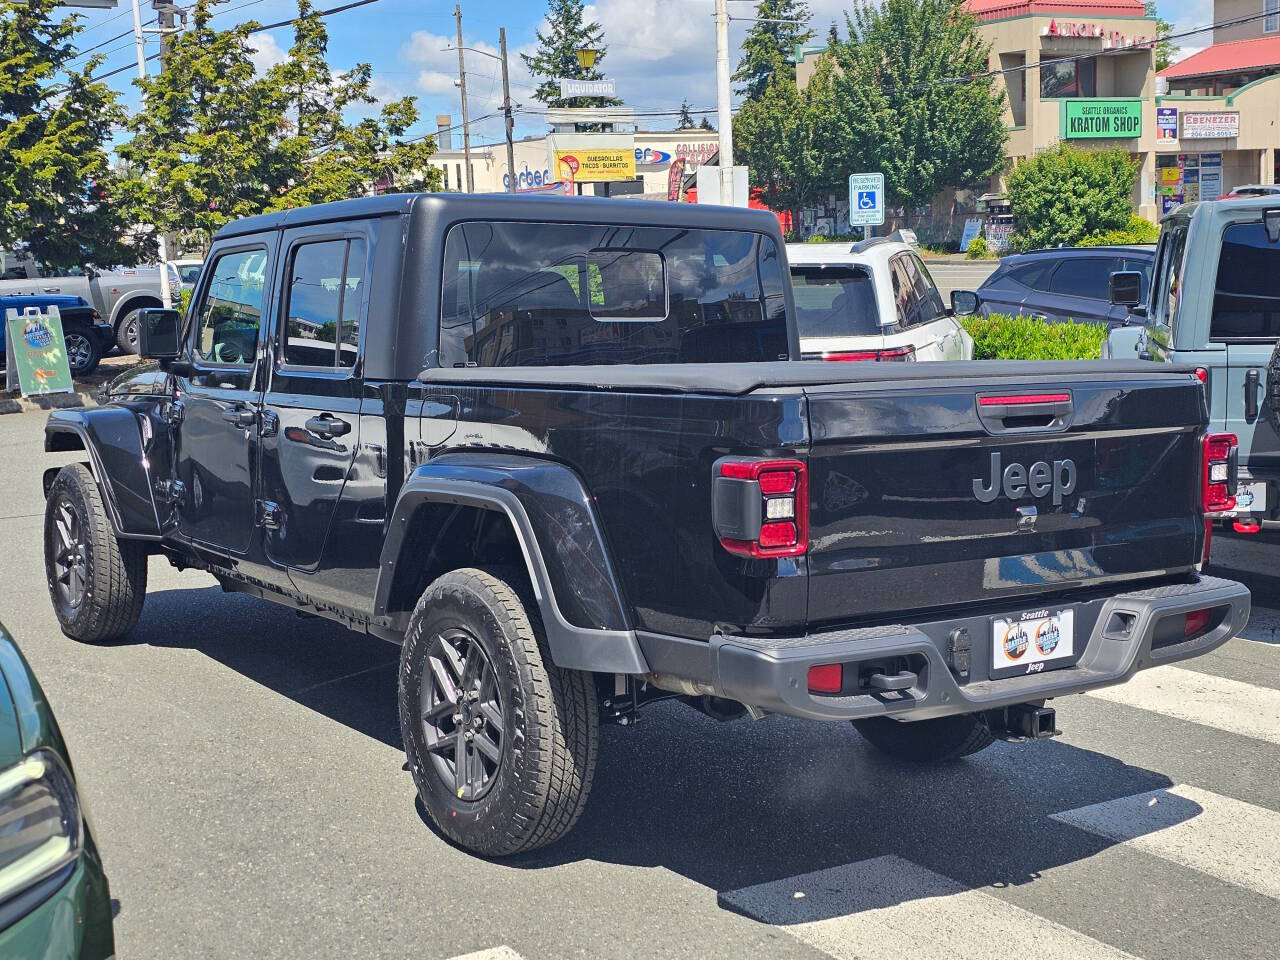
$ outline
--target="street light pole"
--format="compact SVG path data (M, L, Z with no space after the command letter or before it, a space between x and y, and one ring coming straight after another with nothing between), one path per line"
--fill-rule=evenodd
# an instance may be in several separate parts
M172 304L168 271L168 255L166 239L162 231L157 230L157 251L159 258L160 289L162 306L166 309L171 308ZM138 72L139 78L145 80L147 76L144 39L139 0L132 0L132 9Z
M463 47L462 18L460 5L455 5L455 16L457 27L458 60L459 70L459 82L461 105L466 189L468 193L474 192L474 187L471 160L468 110L467 105L466 80Z
M721 204L733 205L733 183L732 126L730 92L729 49L729 21L727 0L716 0L715 18L716 28L717 111L719 124L719 160L721 184Z
M510 93L507 49L505 27L500 27L499 37L504 101L503 105L507 160L509 180L509 192L516 193L516 173L514 164L513 131L514 126L512 104Z

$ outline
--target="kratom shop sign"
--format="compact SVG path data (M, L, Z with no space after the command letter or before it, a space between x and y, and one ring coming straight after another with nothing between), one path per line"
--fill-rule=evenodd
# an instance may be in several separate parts
M1061 104L1061 122L1060 137L1065 140L1095 138L1136 138L1141 136L1142 114L1142 101L1137 99L1110 99L1082 98L1078 99L1062 99Z

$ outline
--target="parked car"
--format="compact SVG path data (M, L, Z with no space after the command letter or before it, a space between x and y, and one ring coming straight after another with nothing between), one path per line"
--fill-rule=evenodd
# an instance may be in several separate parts
M46 423L46 450L82 452L79 463L46 469L45 554L54 611L66 636L104 643L129 633L143 613L150 553L213 575L226 590L250 593L401 645L397 700L409 766L427 814L452 841L482 855L505 856L556 841L580 818L594 774L601 721L630 725L648 702L677 697L719 719L773 713L854 724L877 749L923 762L958 758L1001 738L1043 738L1057 732L1051 698L1128 680L1137 670L1209 652L1246 626L1250 594L1241 584L1204 576L1205 500L1230 492L1208 432L1200 383L1190 371L1137 362L802 363L780 223L772 213L723 206L425 193L368 197L239 220L218 231L188 313L148 310L140 320L142 354L160 362L117 379L98 408L54 411ZM61 590L68 555L72 555L94 590ZM66 515L79 523L73 555L61 536Z
M180 259L180 260L169 261L176 272L180 289L192 289L195 285L204 261L197 259Z
M836 360L908 361L971 360L974 343L942 299L924 263L911 245L883 237L854 243L804 243L787 245L801 351L805 358Z
M15 309L21 313L29 307L45 310L50 306L58 306L70 370L73 377L86 376L97 368L102 356L114 347L114 331L109 323L103 321L99 313L80 297L63 295L9 296L0 295L0 319L7 315L7 309ZM0 321L0 368L5 367L5 348L6 338L5 325Z
M1113 279L1125 288L1116 300L1132 311L1132 325L1111 331L1103 354L1122 359L1141 358L1195 366L1204 382L1212 429L1237 435L1240 490L1233 507L1220 513L1245 533L1280 524L1280 320L1280 195L1267 194L1181 205L1164 218L1155 258L1154 279L1149 289L1137 290L1134 277L1118 275Z
M14 639L0 623L0 949L4 958L72 958L76 960L103 960L114 955L112 908L108 881L82 804L67 748L51 706Z
M1109 293L1109 275L1117 271L1130 270L1142 273L1145 282L1149 281L1155 246L1134 245L1044 249L1003 257L999 266L977 290L978 312L984 315L1001 314L1025 316L1057 322L1068 321L1106 323L1110 326L1123 324L1128 313L1126 308L1111 303Z
M1280 194L1280 184L1251 184L1235 187L1232 192L1219 199L1234 199L1244 197L1273 195Z
M0 279L0 295L29 295L56 294L77 296L83 299L101 314L112 326L115 345L124 353L136 353L136 330L137 312L144 308L162 306L161 283L162 274L158 266L122 267L114 269L76 268L53 270L41 267L30 260L22 261L22 270L28 275L24 278ZM176 301L180 288L177 275L169 271L170 297Z

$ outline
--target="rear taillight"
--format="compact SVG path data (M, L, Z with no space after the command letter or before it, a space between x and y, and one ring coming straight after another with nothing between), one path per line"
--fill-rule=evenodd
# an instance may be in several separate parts
M829 352L822 355L822 360L840 362L864 361L883 362L912 362L916 360L916 351L913 345L876 350Z
M808 481L805 463L792 459L753 459L725 458L715 464L713 482L713 525L722 545L728 551L737 555L761 558L797 556L806 552L808 545Z
M1205 514L1217 514L1235 509L1236 468L1238 439L1234 434L1212 434L1205 437L1203 443L1202 488L1202 505Z

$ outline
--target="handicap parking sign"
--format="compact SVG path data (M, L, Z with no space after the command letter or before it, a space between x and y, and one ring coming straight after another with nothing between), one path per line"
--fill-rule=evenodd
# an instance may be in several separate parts
M849 213L851 226L880 225L884 224L884 178L882 173L864 173L849 175Z

